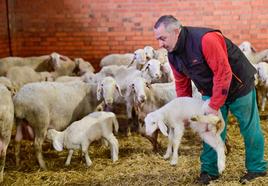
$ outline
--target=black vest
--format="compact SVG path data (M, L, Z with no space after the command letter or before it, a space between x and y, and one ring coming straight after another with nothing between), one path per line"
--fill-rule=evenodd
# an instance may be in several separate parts
M212 96L213 80L213 74L206 61L203 55L202 50L201 42L203 35L209 32L220 31L207 28L189 27L182 27L177 43L173 52L168 53L169 62L177 71L184 74L190 78L194 83L200 92L204 95L208 96ZM251 64L240 49L228 39L224 37L227 48L228 60L232 70L232 79L230 87L228 91L227 101L233 101L237 98L245 95L251 91L254 87L254 74L256 73L256 69Z

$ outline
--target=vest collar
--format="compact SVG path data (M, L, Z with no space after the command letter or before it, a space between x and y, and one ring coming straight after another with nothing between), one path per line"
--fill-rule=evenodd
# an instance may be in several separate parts
M185 44L186 44L187 30L185 27L182 27L180 33L178 37L178 39L173 51L170 53L182 54L184 52Z

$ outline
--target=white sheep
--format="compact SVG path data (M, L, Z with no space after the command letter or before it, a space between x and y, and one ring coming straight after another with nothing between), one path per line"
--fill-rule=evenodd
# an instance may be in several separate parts
M263 111L265 110L266 102L268 94L268 64L265 62L261 62L257 64L256 63L255 67L257 71L257 75L258 83L256 86L257 89L260 94L261 98L261 111Z
M129 68L132 64L136 64L136 69L140 70L142 69L144 64L148 61L145 53L144 49L137 49L134 53L134 57L132 61L131 61L128 66Z
M11 80L6 77L2 76L0 76L0 84L5 85L8 90L13 94L11 95L15 95L16 91L16 89L14 85L11 81Z
M145 46L144 49L143 48L147 61L154 58L155 54L155 51L153 47L149 46Z
M130 114L132 113L132 109L134 108L138 118L139 124L139 131L142 135L148 139L149 139L153 146L153 151L158 151L157 134L157 132L153 137L153 138L145 135L144 123L144 119L147 114L158 109L170 101L176 98L175 85L174 83L157 83L151 84L149 83L144 79L140 77L136 77L129 85L127 89L125 97L127 105L127 113Z
M14 97L13 99L15 107L15 116L17 120L17 131L15 139L18 143L15 147L16 153L16 164L19 164L19 156L20 148L19 143L23 138L24 134L22 132L22 121L27 121L27 130L30 134L34 134L34 145L37 159L41 168L46 169L46 166L42 154L42 145L48 128L53 128L57 130L63 130L72 122L81 119L81 118L94 110L98 104L96 97L96 91L97 85L93 84L90 84L78 81L65 83L53 82L45 82L31 83L24 85Z
M220 173L224 170L225 166L225 154L224 150L225 148L224 143L220 135L224 128L225 124L220 112L217 114L219 115L218 119L214 119L210 120L208 115L206 120L200 119L200 121L194 118L199 115L204 115L203 107L209 103L198 99L187 97L179 97L169 102L169 103L157 110L148 114L145 118L145 126L147 135L152 135L158 128L166 136L168 136L169 141L166 153L165 152L164 159L171 158L170 165L176 165L178 158L178 150L185 128L185 124L190 122L190 126L194 131L198 132L203 141L210 145L212 148L216 150L218 159L218 169Z
M6 75L7 71L12 67L17 66L28 66L34 69L34 70L38 72L47 71L51 72L53 71L55 77L62 75L71 75L74 70L76 66L74 62L67 57L59 54L55 52L54 52L49 55L40 56L36 57L8 57L0 59L0 75Z
M128 53L124 54L110 54L106 56L103 57L100 62L99 66L102 67L112 65L126 65L130 64L133 60L134 58L134 54L132 53Z
M94 141L98 140L103 138L108 141L111 149L111 155L113 162L118 161L118 142L113 133L113 131L118 132L118 124L117 120L115 116L112 112L95 112L86 116L80 120L74 122L62 132L58 131L54 129L49 129L47 135L48 139L52 140L54 148L58 151L62 151L64 147L68 149L69 153L65 165L70 165L72 154L75 149L82 149L82 152L85 157L86 163L87 166L91 166L92 162L89 157L88 152L89 145Z
M12 83L16 90L17 91L24 85L28 83L34 82L47 81L53 81L54 78L52 74L48 72L36 72L35 70L28 66L13 66L15 67L11 67L8 71L6 77L11 80Z
M168 51L164 48L160 48L155 51L155 56L153 57L161 62L161 64L169 63L168 58Z
M122 97L122 95L121 90L119 85L117 84L115 79L111 77L104 77L102 81L98 83L97 90L97 98L99 101L103 98L105 105L112 105L114 101L114 99L116 100L119 98L117 98L118 96ZM118 92L118 94L114 93L117 92Z
M95 70L91 63L81 58L75 58L74 61L76 65L77 71L78 69L77 75L82 75L88 72L89 72L93 73Z
M0 184L3 180L3 175L4 171L5 163L7 148L9 144L11 137L12 129L14 122L14 107L11 94L8 90L4 85L0 84Z
M252 46L250 42L246 41L242 42L239 46L240 50L244 53L247 58L252 64L256 64L264 60L267 60L268 58L268 49L263 50L259 52L257 52L255 48Z

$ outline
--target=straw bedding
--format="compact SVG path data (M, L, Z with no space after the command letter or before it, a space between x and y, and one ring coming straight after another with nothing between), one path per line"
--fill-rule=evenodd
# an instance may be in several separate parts
M149 141L138 134L134 134L128 137L119 134L117 137L119 141L119 160L113 164L110 158L110 151L108 147L103 146L100 142L96 142L91 145L89 151L89 155L93 163L91 167L87 168L84 160L79 152L74 153L70 167L63 166L67 155L67 151L57 152L53 149L50 143L46 142L43 147L45 160L48 166L49 170L45 171L40 170L35 157L32 143L28 141L24 141L22 145L21 158L21 166L15 167L14 146L13 140L9 147L6 161L6 165L3 185L98 185L191 185L196 185L195 180L199 173L200 164L199 157L202 148L200 138L187 128L179 149L179 157L177 166L171 166L168 161L164 161L162 157L166 149L167 138L160 134L159 140L162 147L159 153L152 152L152 147ZM231 146L231 151L227 157L226 169L220 179L210 184L212 185L240 185L238 181L240 176L244 173L244 147L242 138L239 132L239 128L234 118L231 117L228 127L229 142ZM265 159L268 160L268 120L261 120L262 127L265 137L266 146L265 151ZM254 180L250 185L268 185L268 176Z

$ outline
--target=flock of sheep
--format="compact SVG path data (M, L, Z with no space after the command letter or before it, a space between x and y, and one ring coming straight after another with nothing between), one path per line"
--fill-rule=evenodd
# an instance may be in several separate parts
M195 131L199 133L200 137L214 148L218 154L218 165L220 173L224 170L225 162L224 144L219 135L224 127L224 122L220 114L216 117L211 115L203 116L202 107L207 103L200 99L201 96L193 85L193 98L176 98L176 94L173 74L168 62L167 52L164 48L156 50L149 46L142 48L137 50L133 53L123 54L111 54L103 58L100 63L101 69L98 73L94 73L94 69L91 64L80 58L72 59L57 53L36 57L8 57L0 59L0 137L0 166L1 172L0 179L2 183L7 148L10 141L13 125L16 124L15 147L16 164L20 164L20 143L22 139L29 139L34 140L34 146L36 157L41 168L47 169L42 153L42 144L46 138L51 141L55 150L60 151L67 147L69 153L65 164L69 166L74 149L81 149L88 167L92 164L88 154L88 148L91 142L102 138L110 146L112 161L118 161L119 145L115 135L123 124L117 122L118 111L116 107L125 108L124 113L128 119L126 135L130 135L132 129L136 126L141 134L151 141L154 151L158 150L157 138L159 130L168 137L169 142L164 159L170 159L172 165L177 164L178 150L186 123ZM268 50L257 52L253 50L249 42L244 42L239 46L258 71L258 81L257 86L261 87L264 106L266 100L268 84L268 65L264 61L268 59ZM173 113L174 108L179 111Z

